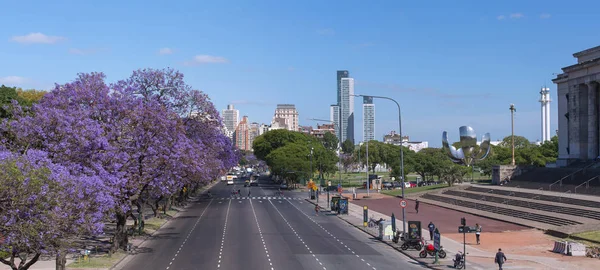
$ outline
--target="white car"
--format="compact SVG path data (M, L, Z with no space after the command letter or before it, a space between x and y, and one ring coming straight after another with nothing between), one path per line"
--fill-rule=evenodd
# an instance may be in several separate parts
M227 185L233 185L234 183L234 181L232 180L227 180Z

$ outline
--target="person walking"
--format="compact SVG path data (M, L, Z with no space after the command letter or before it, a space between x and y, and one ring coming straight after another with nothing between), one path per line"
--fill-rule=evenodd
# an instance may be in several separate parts
M430 240L433 240L433 236L435 229L435 225L430 221L429 225L428 226L430 236Z
M476 241L478 246L480 243L480 234L482 229L481 224L480 226L477 222L475 227L476 231Z
M315 208L316 216L318 216L319 210L319 206L317 205L315 205Z
M415 204L415 208L417 215L419 212L419 205L420 203L418 199L416 199Z
M498 251L495 256L495 263L499 265L499 270L502 270L502 266L507 260L506 256L505 255L502 251L500 247L498 250Z

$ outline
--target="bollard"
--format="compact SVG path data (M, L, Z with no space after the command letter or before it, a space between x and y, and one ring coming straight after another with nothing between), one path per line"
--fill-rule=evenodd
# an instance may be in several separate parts
M366 227L368 226L368 208L365 204L365 206L363 206L363 226Z

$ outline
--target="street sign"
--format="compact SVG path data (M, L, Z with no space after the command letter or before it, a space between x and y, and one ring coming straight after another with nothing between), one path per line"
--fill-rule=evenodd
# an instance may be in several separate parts
M440 250L440 246L441 236L439 231L438 228L436 228L433 235L434 239L434 247L436 250Z
M403 209L404 208L407 206L407 202L405 200L401 200L400 205Z

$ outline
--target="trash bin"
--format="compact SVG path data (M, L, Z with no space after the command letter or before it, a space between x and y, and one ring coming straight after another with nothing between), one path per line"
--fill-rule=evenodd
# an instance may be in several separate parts
M343 197L345 198L340 198L338 201L338 214L348 214L348 198Z

